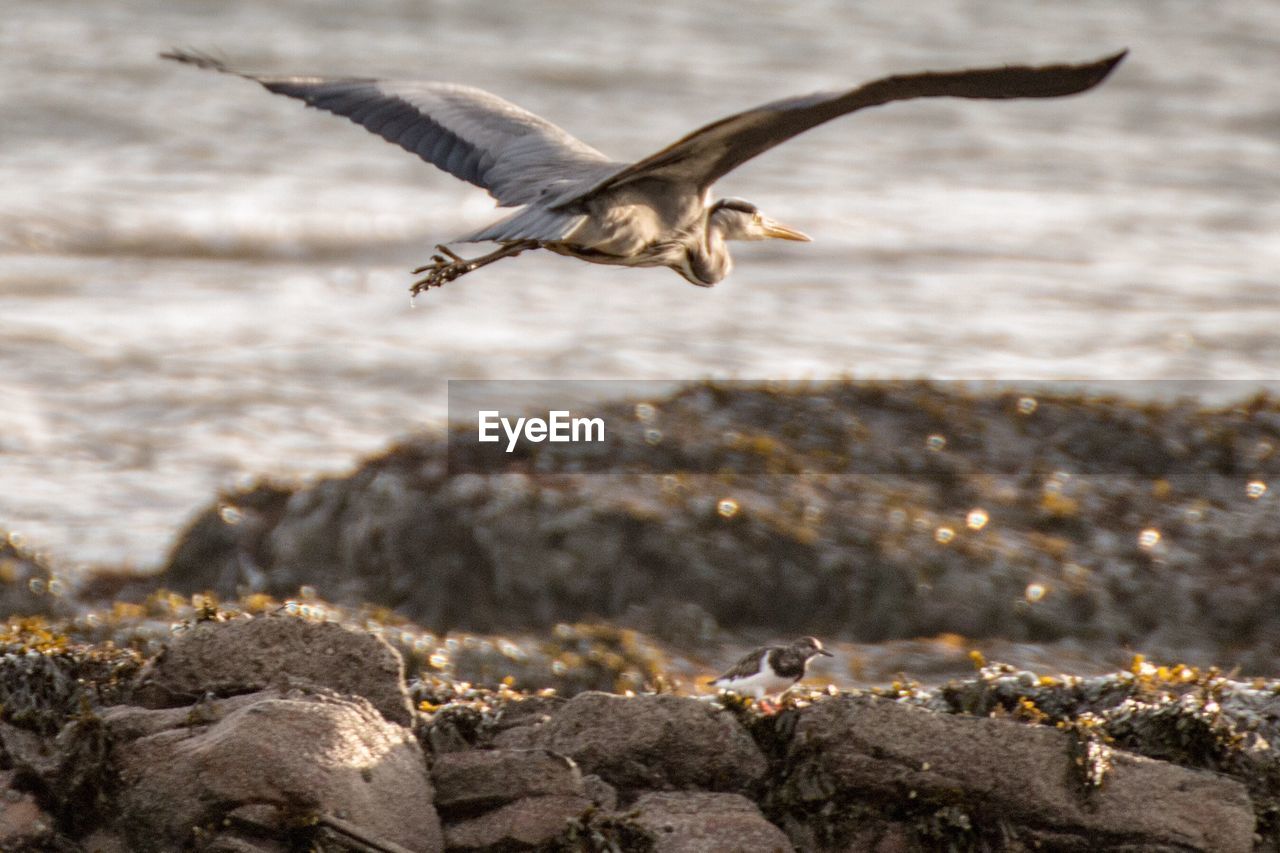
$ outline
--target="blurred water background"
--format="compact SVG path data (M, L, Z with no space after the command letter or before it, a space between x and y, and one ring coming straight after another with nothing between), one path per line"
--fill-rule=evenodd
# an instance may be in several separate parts
M113 2L0 0L0 524L69 563L158 565L178 526L217 489L259 474L308 477L342 470L397 436L442 422L447 378L701 378L938 377L984 379L1271 379L1280 350L1280 4L1232 0L1207 6L1177 0L998 3L970 0L836 2L566 3L128 0ZM350 124L240 82L159 61L155 53L175 45L213 50L251 71L441 78L486 87L548 117L615 157L642 157L704 122L767 99L853 84L893 71L1096 58L1126 45L1133 53L1105 87L1072 100L1006 103L932 101L892 105L818 129L735 172L718 187L815 236L815 244L739 245L735 275L713 290L692 289L670 270L625 271L535 254L499 264L408 304L409 269L429 257L432 244L495 217L489 198Z

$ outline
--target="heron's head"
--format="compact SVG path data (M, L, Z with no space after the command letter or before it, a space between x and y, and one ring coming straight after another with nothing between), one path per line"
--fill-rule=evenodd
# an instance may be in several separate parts
M717 225L726 240L758 241L768 239L780 239L809 242L811 238L803 233L780 223L762 214L755 205L742 199L729 198L717 200L710 208L710 220L713 225Z

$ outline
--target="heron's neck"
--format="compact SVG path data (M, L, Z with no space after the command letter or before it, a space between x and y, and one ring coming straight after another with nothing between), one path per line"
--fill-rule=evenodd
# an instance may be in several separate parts
M694 276L688 279L703 286L711 286L724 279L732 269L732 262L723 226L714 216L709 218L701 240L689 249L688 255L690 271Z

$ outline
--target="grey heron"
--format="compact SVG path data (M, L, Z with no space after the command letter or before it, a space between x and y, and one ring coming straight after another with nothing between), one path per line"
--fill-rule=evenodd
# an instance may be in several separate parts
M734 198L712 199L711 185L738 166L807 130L851 112L896 101L933 97L980 99L1051 98L1083 92L1099 84L1126 55L1126 50L1093 62L1039 66L1011 66L887 76L857 87L778 100L711 122L636 163L617 162L544 119L484 90L450 83L362 78L258 75L236 70L205 53L174 50L161 57L253 80L270 91L347 118L456 177L487 190L501 207L517 207L511 215L451 242L498 242L497 251L467 259L440 243L430 263L414 270L413 295L491 263L538 248L600 264L670 267L693 284L707 288L721 281L733 268L727 241L778 239L808 241L809 237L764 215L751 203Z

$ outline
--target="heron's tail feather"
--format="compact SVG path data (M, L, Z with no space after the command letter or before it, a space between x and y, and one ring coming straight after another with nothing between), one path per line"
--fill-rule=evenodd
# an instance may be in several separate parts
M454 242L482 242L486 241L507 242L526 240L541 242L559 242L569 239L587 218L580 214L569 214L540 207L528 206L499 221L459 238Z

